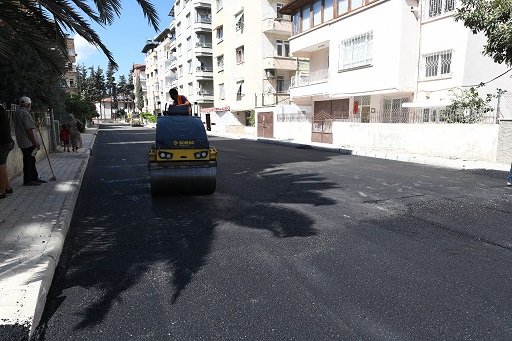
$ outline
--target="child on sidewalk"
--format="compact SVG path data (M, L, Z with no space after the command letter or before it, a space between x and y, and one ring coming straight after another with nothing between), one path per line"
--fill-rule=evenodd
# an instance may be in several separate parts
M62 148L63 146L63 151L71 152L70 151L69 146L69 142L70 138L69 131L66 123L61 126L60 135L60 139Z

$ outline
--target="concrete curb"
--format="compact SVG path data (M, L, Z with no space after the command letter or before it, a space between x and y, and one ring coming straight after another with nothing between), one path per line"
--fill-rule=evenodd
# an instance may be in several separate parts
M217 132L208 132L208 135L236 139L242 139L265 143L282 145L295 148L307 148L341 154L384 159L395 161L415 163L432 166L464 170L479 169L495 170L509 172L511 165L509 164L497 163L482 161L455 159L446 159L438 157L431 157L419 154L406 154L390 153L385 151L369 150L360 150L341 148L333 146L327 146L312 142L300 142L292 140L284 140L265 138L257 138L250 136L245 136L241 135Z
M73 185L73 190L67 196L57 221L52 229L52 234L47 244L47 249L43 254L39 262L40 265L46 269L43 274L39 288L33 316L34 316L30 330L31 337L39 324L44 310L48 293L50 289L57 265L59 261L70 225L74 210L79 194L83 177L87 168L92 148L97 134L96 130L90 143L90 148L86 148L86 157L80 166L76 181Z

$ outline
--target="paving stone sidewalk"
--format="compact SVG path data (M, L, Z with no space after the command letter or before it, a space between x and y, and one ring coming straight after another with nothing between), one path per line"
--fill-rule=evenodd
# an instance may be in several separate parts
M37 162L37 170L44 180L48 180L54 175L57 181L49 181L39 186L22 186L23 178L21 173L10 181L15 193L0 201L0 340L27 339L38 325L55 270L58 263L86 167L98 128L89 128L82 134L83 148L78 153L57 151L49 153L49 159L45 158Z

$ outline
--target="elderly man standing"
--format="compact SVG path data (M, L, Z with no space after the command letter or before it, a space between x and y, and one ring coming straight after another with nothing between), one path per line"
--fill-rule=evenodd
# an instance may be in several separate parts
M30 113L31 105L31 99L25 96L20 98L19 104L20 104L14 115L15 132L17 143L23 154L23 186L36 186L47 182L39 179L36 167L36 160L35 155L40 148L41 142L40 137L36 130L35 122Z

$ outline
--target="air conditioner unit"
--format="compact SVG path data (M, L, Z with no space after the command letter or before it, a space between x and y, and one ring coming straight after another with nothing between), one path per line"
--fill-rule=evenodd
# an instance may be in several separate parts
M270 69L266 70L266 77L269 79L271 79L275 78L275 70L273 69Z

